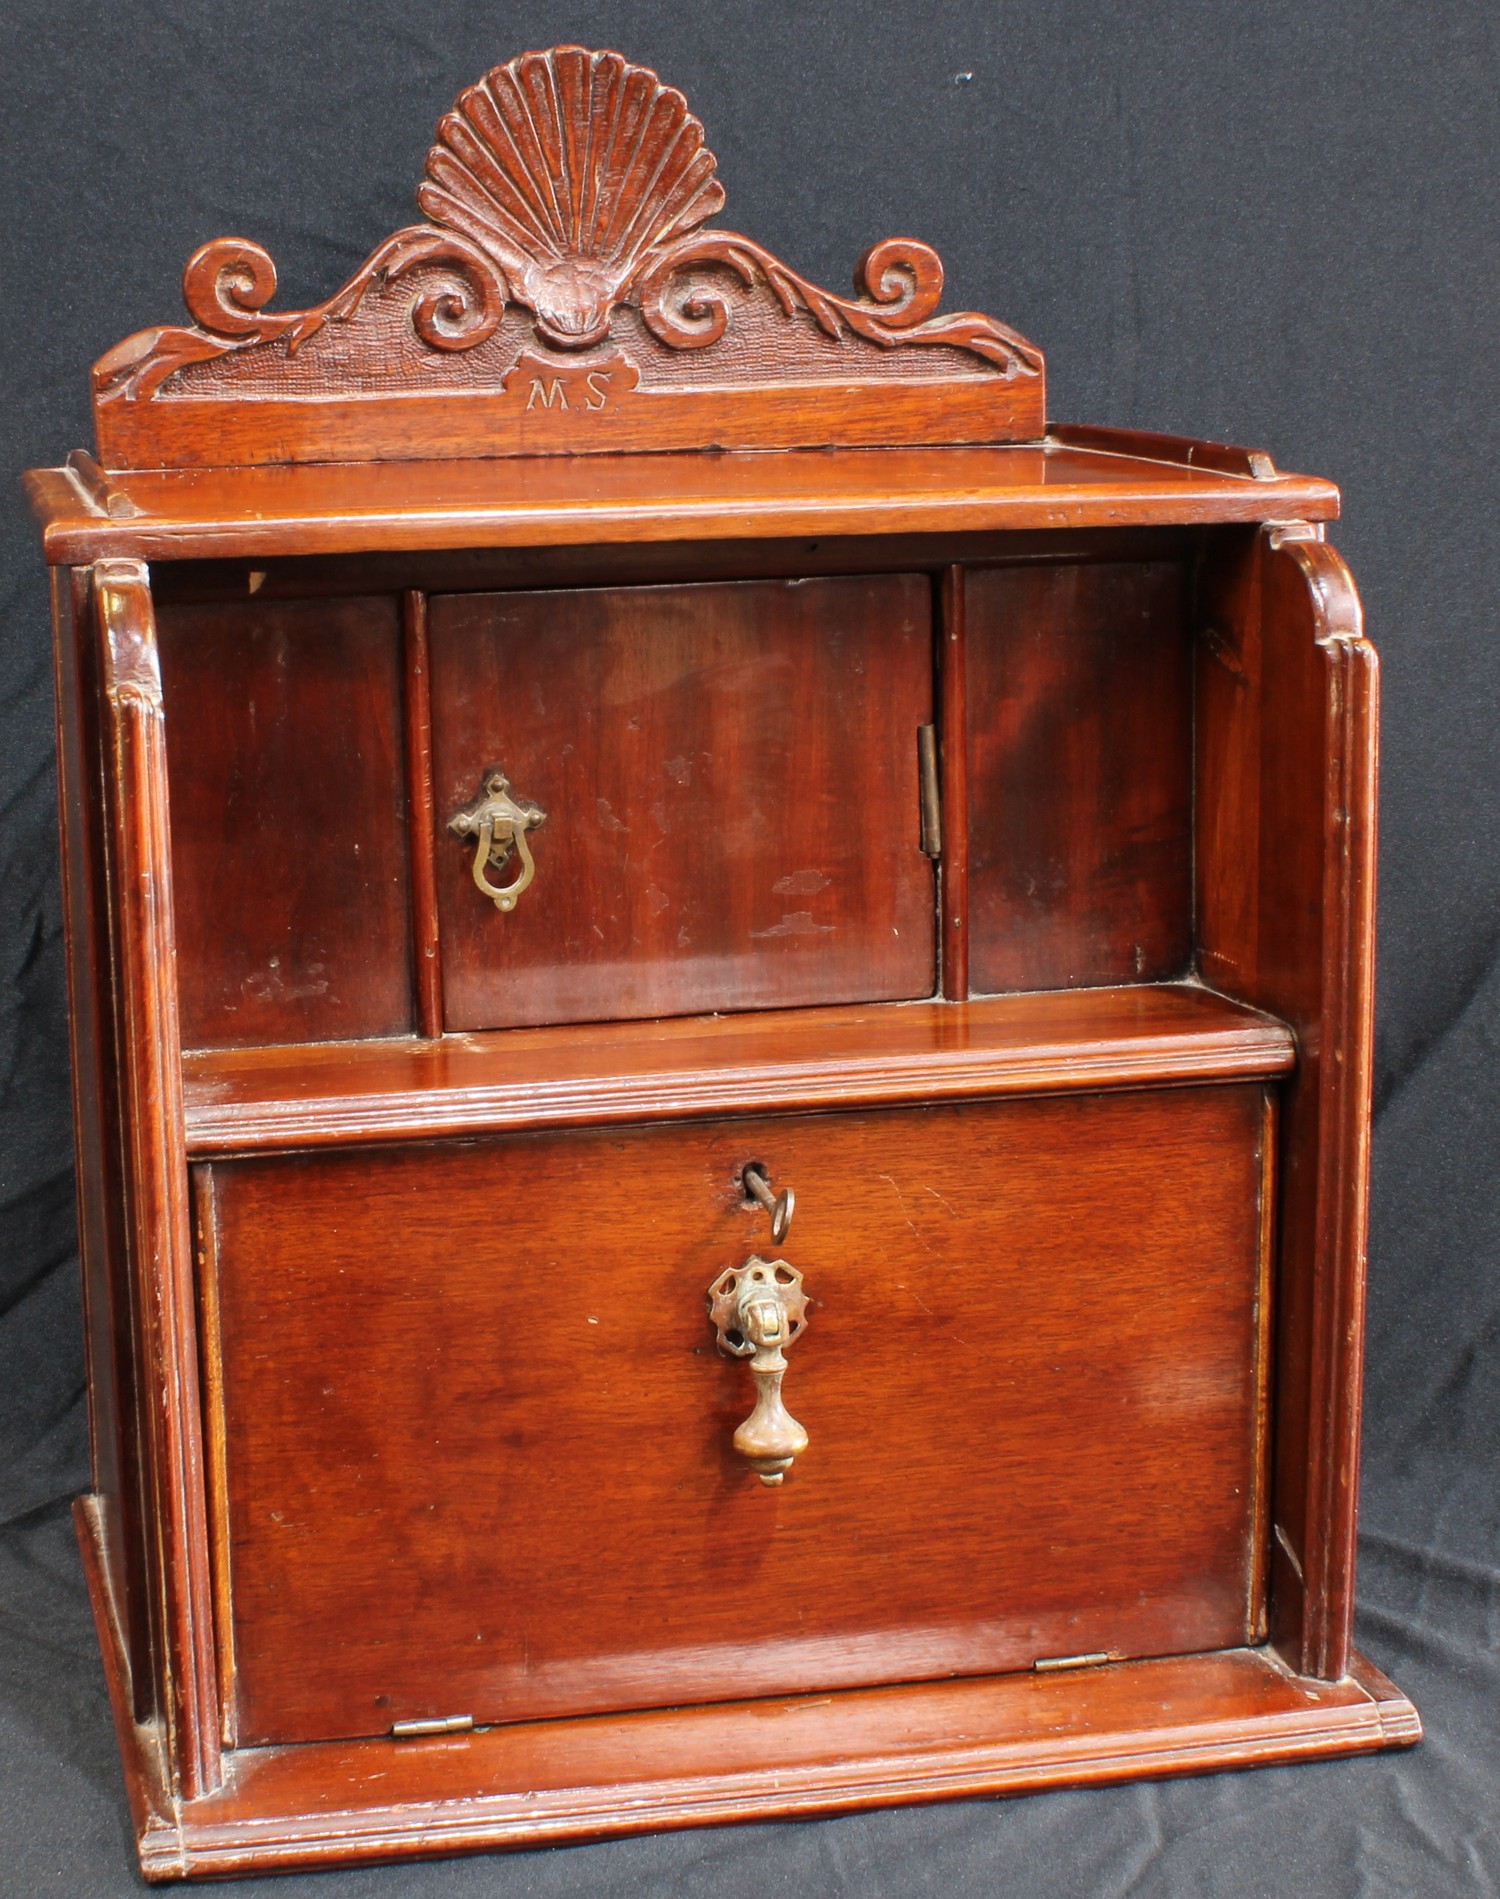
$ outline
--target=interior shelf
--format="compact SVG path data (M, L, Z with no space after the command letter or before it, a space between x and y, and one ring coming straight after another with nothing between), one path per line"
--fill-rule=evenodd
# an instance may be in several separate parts
M1271 1078L1291 1070L1296 1060L1294 1037L1284 1024L1194 983L1015 994L958 1004L929 1001L515 1030L443 1038L189 1052L184 1059L187 1146L197 1156L644 1119L880 1105L899 1102Z

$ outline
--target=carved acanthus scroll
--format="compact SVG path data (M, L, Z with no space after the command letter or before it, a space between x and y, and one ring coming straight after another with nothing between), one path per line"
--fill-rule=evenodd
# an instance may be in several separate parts
M164 328L136 334L109 351L94 367L95 396L149 399L165 381L190 364L282 340L292 353L326 324L352 316L372 284L396 281L420 263L456 264L454 285L420 294L410 312L413 329L424 344L435 350L464 350L488 339L499 327L508 298L505 280L488 256L459 235L428 226L414 226L396 233L328 300L303 311L266 313L278 279L270 253L247 239L221 238L203 245L189 261L184 274L184 299L198 329Z
M968 349L998 365L1008 375L1038 372L1041 354L1016 333L987 317L968 312L933 318L943 288L943 270L937 252L913 239L891 239L871 248L860 261L855 278L860 300L842 299L811 284L754 242L735 233L709 230L679 243L643 271L637 286L644 320L659 339L677 348L704 347L718 340L726 330L729 310L721 297L684 287L680 279L692 264L715 263L730 266L748 287L763 280L789 318L804 310L823 333L836 340L849 331L889 349L905 344L940 344Z
M515 343L577 353L605 341L618 308L633 307L656 340L676 351L705 349L722 338L733 319L728 287L767 291L787 322L807 321L832 343L855 337L886 350L933 344L966 353L1006 380L1041 378L1042 355L1014 331L978 313L936 314L944 277L937 253L913 239L892 239L873 248L860 263L854 299L836 296L807 281L747 237L701 227L725 202L701 128L682 95L618 54L565 47L513 59L464 92L441 122L416 198L428 221L394 233L327 302L296 312L270 312L277 276L269 253L248 240L227 237L204 245L188 263L183 293L195 327L150 329L120 343L95 365L96 401L147 401L189 366L277 344L290 356L326 326L350 320L370 293L418 273L421 279L408 314L413 335L432 352L471 351L495 335L509 306L525 306L534 321Z

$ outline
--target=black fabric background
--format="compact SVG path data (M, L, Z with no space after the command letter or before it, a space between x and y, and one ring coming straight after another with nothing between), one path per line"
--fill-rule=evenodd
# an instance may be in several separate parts
M178 272L199 241L227 232L265 242L280 265L283 307L323 296L408 217L431 128L461 86L517 51L571 39L618 46L685 89L719 157L730 223L835 288L868 242L906 232L934 242L948 264L948 305L993 311L1047 350L1054 418L1145 426L1249 443L1343 484L1347 516L1335 536L1360 582L1385 669L1379 1061L1360 1637L1423 1709L1430 1738L1415 1754L1219 1778L267 1882L280 1895L980 1893L1238 1898L1488 1894L1500 1889L1500 1481L1500 1082L1499 646L1494 637L1499 17L1492 0L1100 0L937 0L901 7L847 0L478 4L476 0L8 0L1 23L3 462L14 471L90 442L87 365L122 335L179 316ZM33 532L10 474L0 486L0 1208L0 1894L102 1895L138 1891L106 1703L65 1504L86 1482L55 829L47 607Z

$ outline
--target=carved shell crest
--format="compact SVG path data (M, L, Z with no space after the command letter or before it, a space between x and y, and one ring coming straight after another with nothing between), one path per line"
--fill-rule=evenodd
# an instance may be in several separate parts
M696 228L723 207L724 195L701 126L682 97L648 69L627 63L619 54L566 47L513 59L465 91L441 122L417 198L433 221L463 233L502 264L515 295L534 312L540 337L557 347L581 350L607 334L613 308L649 256Z
M409 312L413 331L434 352L470 350L494 336L511 304L531 309L538 338L557 349L584 350L607 337L615 307L628 301L657 340L677 350L707 349L723 335L731 317L728 280L769 293L789 321L808 321L834 344L853 334L884 349L934 345L978 355L1009 379L1042 377L1042 354L1006 325L970 311L938 316L944 274L936 251L914 239L890 239L868 251L858 266L853 299L822 290L747 237L705 224L726 201L701 126L680 93L617 53L569 46L521 55L464 91L440 123L417 196L428 221L398 230L327 301L300 311L273 312L276 267L263 247L241 238L217 238L196 251L183 276L184 297L196 327L147 330L125 339L94 365L97 400L149 401L179 370L274 343L293 355L326 325L352 318L373 285L390 285L420 267L426 272Z

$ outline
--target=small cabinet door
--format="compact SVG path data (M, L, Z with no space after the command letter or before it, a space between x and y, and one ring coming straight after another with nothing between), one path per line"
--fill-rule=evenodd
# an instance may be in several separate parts
M1248 1085L514 1137L215 1165L199 1196L221 1574L231 1597L231 1724L242 1744L380 1733L398 1722L470 1715L480 1723L1027 1668L1040 1658L1205 1651L1261 1639L1269 1099ZM733 1445L754 1400L750 1366L720 1353L704 1307L710 1287L754 1255L795 1268L812 1303L787 1356L783 1400L810 1440L779 1488L766 1488ZM798 1192L792 1226L780 1249L739 1182L749 1160Z
M917 731L931 716L930 586L923 576L903 575L433 597L429 606L437 875L446 1028L453 1030L928 996L935 986L933 867L921 851ZM526 836L536 869L527 889L504 911L475 885L476 836L453 834L448 823L501 771L513 796L546 814ZM497 889L515 880L518 860L486 876Z

